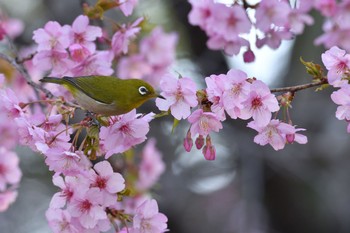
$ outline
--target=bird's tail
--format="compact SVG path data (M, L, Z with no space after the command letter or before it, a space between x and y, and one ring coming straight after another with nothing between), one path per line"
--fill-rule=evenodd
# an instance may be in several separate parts
M62 84L64 83L64 79L60 78L52 77L44 77L38 81L41 81L39 82L51 83Z

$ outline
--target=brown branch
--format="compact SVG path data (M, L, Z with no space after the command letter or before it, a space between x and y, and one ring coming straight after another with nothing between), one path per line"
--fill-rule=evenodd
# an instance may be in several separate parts
M36 92L39 90L43 92L49 98L53 98L54 95L48 90L42 86L34 82L31 78L29 74L22 64L17 63L15 58L13 58L5 54L1 53L0 52L0 57L10 63L16 70L20 72L25 79L28 84L34 88Z
M277 88L271 89L271 93L286 92L291 92L293 93L302 90L306 89L323 85L328 83L328 80L325 78L324 78L320 80L312 83L305 84L293 86L287 87Z

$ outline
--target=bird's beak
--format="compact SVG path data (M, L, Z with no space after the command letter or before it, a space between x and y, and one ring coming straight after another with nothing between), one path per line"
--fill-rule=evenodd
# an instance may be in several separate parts
M158 93L157 98L165 99L166 98L161 95L159 94Z

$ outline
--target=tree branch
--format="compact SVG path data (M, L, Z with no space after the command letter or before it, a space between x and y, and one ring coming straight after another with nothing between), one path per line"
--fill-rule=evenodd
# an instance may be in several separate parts
M320 80L312 83L305 84L293 86L288 87L276 88L271 89L271 93L286 92L291 92L293 93L302 90L314 87L329 83L327 82L329 81L325 78L324 78Z
M0 52L0 57L10 63L16 70L20 72L30 86L32 86L35 90L39 90L43 92L49 98L53 98L54 95L48 90L40 85L34 82L31 78L27 71L22 64L17 63L15 58L13 58L5 54L1 53Z

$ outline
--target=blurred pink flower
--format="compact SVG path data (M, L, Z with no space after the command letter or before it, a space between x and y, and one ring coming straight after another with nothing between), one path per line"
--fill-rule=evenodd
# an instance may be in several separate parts
M8 190L4 192L0 192L0 212L3 212L7 210L12 203L16 200L18 193L17 191Z
M19 167L19 161L18 157L16 153L8 150L3 147L0 147L0 157L2 158L0 161L0 192L6 190L8 184L9 185L14 185L18 184L22 176L22 173Z
M145 18L141 17L134 22L130 25L127 25L123 24L119 30L113 35L111 43L113 52L117 56L121 54L121 53L126 54L128 51L128 47L130 40L134 39L141 29L139 26L144 19Z
M148 200L144 202L136 209L136 213L133 218L133 227L134 229L139 231L135 231L135 232L146 233L161 233L167 231L167 218L164 214L160 213L159 214L158 206L157 202L153 199L152 200Z
M80 76L99 75L110 75L114 72L112 68L111 69L113 58L113 53L110 51L97 51L94 53L87 57L81 62L74 66L71 70L73 76Z
M205 78L205 81L207 86L206 90L208 98L208 99L212 104L211 109L213 113L217 114L218 118L222 121L226 119L223 102L224 84L225 86L226 75L222 74L218 75L209 75L211 76Z
M138 2L138 0L125 0L123 2L122 0L122 4L119 7L121 11L122 11L125 16L130 16L132 14L133 10L137 4ZM118 2L120 2L119 0Z
M198 103L196 95L197 88L195 82L191 79L186 77L178 78L174 75L169 73L163 77L160 83L160 87L162 91L161 95L167 99L156 98L156 103L157 107L162 111L168 111L169 108L172 115L178 120L182 119L186 119L191 113L190 108L197 106Z
M345 120L350 121L350 86L348 83L347 85L343 85L339 90L335 91L331 94L331 97L332 101L338 105L339 105L336 112L336 118L340 120Z
M126 79L133 78L137 79L141 79L144 77L152 74L153 70L152 66L146 61L143 55L137 54L138 55L133 55L121 58L120 63L119 61L118 66L117 73L119 78Z
M141 191L149 189L157 182L160 176L165 170L165 165L162 159L162 155L160 151L156 149L155 143L156 143L155 139L149 139L142 152L141 156L141 162L139 168L138 179L136 183L136 188Z
M72 218L72 217L69 212L70 211L59 209L51 209L51 208L46 211L46 217L48 221L48 223L53 233L80 233L85 232L83 228L76 218Z

